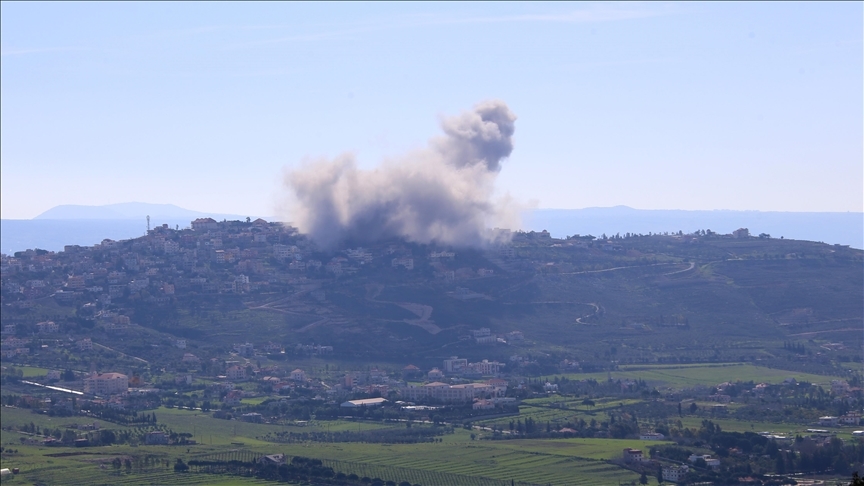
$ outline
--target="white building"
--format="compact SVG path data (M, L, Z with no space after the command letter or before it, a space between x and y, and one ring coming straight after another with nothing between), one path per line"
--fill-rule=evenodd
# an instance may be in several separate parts
M414 262L413 258L394 258L391 262L391 266L395 268L401 266L408 270L413 270L414 266Z
M508 341L524 341L524 336L523 332L519 331L513 331L506 334Z
M94 372L84 378L84 392L90 394L102 396L106 396L128 392L128 376L118 373L98 373Z
M819 418L819 425L824 426L829 426L833 427L838 425L839 419L838 417L834 416L824 416Z
M292 246L277 244L273 245L273 253L274 257L280 260L293 259L295 254L298 250L297 246Z
M306 375L304 371L300 369L294 369L290 374L290 378L294 381L301 382L305 382L307 379Z
M625 462L630 463L640 463L644 461L643 453L641 450L629 448L625 448L623 451L623 457Z
M707 466L713 469L716 469L720 467L720 463L719 459L714 458L710 455L701 455L693 454L688 457L688 461L694 464L700 459L704 460Z
M460 372L467 368L468 363L467 359L461 358L454 356L449 359L443 361L444 367L444 371L449 373Z
M679 482L683 481L686 477L686 475L689 470L688 466L680 465L682 466L675 465L671 466L666 466L662 468L662 476L665 481L675 482Z
M36 324L37 328L40 333L55 333L59 331L59 325L58 325L52 321L43 321L45 322L40 322Z
M497 393L496 389L493 385L482 383L474 383L454 385L438 382L434 382L420 386L416 386L410 385L404 388L400 389L400 393L405 399L414 400L426 398L449 402L465 402L472 401L476 398L483 398L487 396L493 396Z
M235 344L234 349L240 356L249 357L254 356L254 345L248 342L243 344Z
M429 256L432 259L454 259L456 255L455 252L450 252L446 251L436 252L431 252Z
M431 380L439 380L444 378L444 373L436 367L435 367L427 373L427 377Z
M491 362L485 359L480 362L476 363L471 363L468 365L468 369L473 372L478 373L482 375L496 375L500 372L500 368L504 366L504 364L496 361Z
M477 330L472 330L470 331L472 335L474 338L478 338L488 336L492 335L491 334L491 330L488 328L483 327Z
M250 291L250 281L248 276L242 274L234 278L233 287L233 293L246 293Z
M640 440L664 440L665 438L664 434L653 432L648 432L644 433L640 433Z
M162 248L165 253L173 254L178 252L180 248L179 243L171 240L165 240L162 244Z
M246 379L246 369L240 366L235 365L227 368L226 373L227 378L233 380L242 380Z
M150 286L150 280L146 276L142 278L136 279L130 282L128 285L131 293L136 293L141 291L145 289Z
M839 422L845 425L858 425L861 420L861 414L857 412L848 412L843 416L839 418Z
M214 219L207 217L209 218L199 218L191 222L191 226L193 230L198 231L205 231L214 230L218 228L218 223Z

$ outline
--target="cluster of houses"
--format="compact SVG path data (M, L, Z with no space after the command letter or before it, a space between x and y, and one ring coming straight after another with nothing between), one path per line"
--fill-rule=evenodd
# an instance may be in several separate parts
M9 335L0 342L0 353L2 353L2 358L13 358L17 356L24 356L30 354L31 339L27 338L20 338L10 335Z
M62 252L30 250L0 256L1 285L18 307L28 307L35 299L51 296L66 303L95 300L104 304L120 298L137 297L156 304L165 304L180 295L190 292L243 294L267 289L273 285L305 280L302 276L291 277L292 272L322 271L326 275L337 276L356 272L375 258L389 258L392 266L413 270L415 258L406 247L399 245L373 251L362 248L347 249L327 262L312 259L312 249L306 247L294 228L260 219L253 221L216 221L211 218L200 218L191 222L190 228L177 229L162 225L149 230L145 237L124 241L105 240L94 246L67 245ZM436 266L455 257L454 252L440 251L427 255L427 261ZM227 272L218 273L207 270L212 264ZM66 270L62 273L51 271L61 267Z
M697 465L715 470L720 468L720 460L709 455L691 454L688 458L689 466L685 464L661 464L661 471L663 480L675 483L684 481L691 467ZM623 461L627 464L637 464L652 463L657 464L657 462L645 456L640 449L626 448L623 451Z
M476 409L493 408L499 404L515 400L505 396L509 382L497 377L503 364L486 360L475 363L456 357L444 360L444 367L453 377L454 383L444 383L445 375L440 369L434 368L425 375L421 369L413 365L404 367L400 376L375 368L365 371L347 372L339 382L327 385L319 380L311 380L303 369L295 369L290 372L281 371L273 367L263 370L255 370L255 376L249 376L249 366L239 362L229 363L221 377L224 385L231 390L225 398L226 403L238 402L243 395L239 390L234 390L232 382L254 379L266 385L273 392L290 392L299 386L332 397L358 395L389 396L394 393L401 399L415 401L430 400L444 402L474 402ZM484 381L470 382L470 377L491 377ZM428 382L421 384L411 381L426 377Z
M690 468L689 466L682 464L664 464L660 467L663 480L675 483L684 481ZM626 448L623 451L623 460L626 464L639 465L647 463L655 463L657 462L645 456L640 449ZM690 457L690 462L695 463L695 455ZM715 460L718 466L719 468L719 461Z
M745 398L765 398L769 396L779 397L792 393L795 388L815 388L819 386L808 382L800 382L790 377L779 384L759 383L748 389L741 389L740 383L724 382L710 388L697 386L678 392L667 394L666 399L687 403L697 399L716 403L710 407L711 413L717 415L725 415L727 411L727 405L733 402L733 394L737 393L738 399ZM864 389L850 386L845 380L835 380L831 380L830 391L832 399L836 402L844 402L851 405L864 396ZM819 418L819 425L828 426L858 425L860 421L860 414L854 411L839 417L827 416ZM686 394L690 398L683 398Z
M353 273L377 258L385 258L392 266L412 270L418 257L438 271L445 272L456 258L456 253L448 250L433 251L427 255L414 255L406 245L392 245L375 249L348 248L327 262L315 261L312 247L292 227L259 219L252 221L216 221L211 218L198 218L183 230L162 225L148 230L146 236L126 241L105 240L93 246L67 245L63 251L28 250L0 256L0 284L4 291L4 303L15 308L30 308L41 298L53 298L63 305L83 306L85 318L94 321L98 330L117 332L136 328L130 313L124 306L129 301L165 305L192 294L242 294L301 288L309 298L319 302L327 301L325 293L314 285L304 272L315 272L315 278ZM4 326L0 348L3 359L36 353L42 346L35 337L41 334L43 339L62 332L60 324L45 320L16 330L14 323ZM494 336L487 328L474 331L472 338L478 343L517 342L525 339L517 330L505 336ZM298 345L294 352L312 355L327 355L333 352L332 345ZM90 337L80 338L71 346L81 352L92 351L94 344ZM257 351L248 342L234 347L241 357L251 357ZM281 345L269 343L260 350L278 353L284 351ZM186 339L177 339L172 345L186 350ZM493 270L479 269L480 276L493 275ZM183 364L193 365L193 358L184 355ZM476 373L486 375L488 370L478 369ZM476 277L478 273L471 270L469 277Z
M823 416L819 418L818 425L830 427L845 426L856 426L860 425L862 416L860 412L851 411L841 416Z

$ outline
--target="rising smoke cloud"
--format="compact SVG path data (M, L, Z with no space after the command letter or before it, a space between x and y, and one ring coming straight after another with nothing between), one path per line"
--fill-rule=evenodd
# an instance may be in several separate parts
M442 120L444 136L430 140L428 147L383 164L374 170L359 170L352 155L344 154L332 160L320 160L285 175L285 184L293 198L289 206L289 218L300 231L308 235L322 248L331 249L343 243L368 243L396 237L419 243L435 243L459 246L483 246L494 238L486 229L491 225L514 224L519 213L504 201L493 201L494 184L502 162L512 151L515 116L503 101L489 100L478 104L470 111Z

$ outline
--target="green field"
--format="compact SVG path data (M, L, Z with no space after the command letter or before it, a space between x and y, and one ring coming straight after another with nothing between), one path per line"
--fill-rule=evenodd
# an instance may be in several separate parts
M204 412L162 407L154 411L159 423L174 431L191 433L198 444L191 446L112 446L81 449L57 448L21 444L22 434L8 430L0 431L0 441L7 448L18 449L17 453L1 455L0 467L20 467L21 473L8 484L247 484L264 482L244 478L190 473L176 474L170 466L178 457L187 460L233 450L264 454L282 453L320 459L337 472L424 485L506 486L511 483L522 485L611 485L638 480L637 474L611 463L627 447L645 449L657 443L634 440L574 438L546 439L485 440L492 434L489 430L454 428L453 433L440 436L440 442L404 444L306 442L302 443L276 443L268 439L278 432L323 432L360 431L405 427L402 423L358 420L308 421L303 423L263 424L217 419ZM788 378L826 384L832 377L785 371L739 363L722 365L679 365L624 366L611 374L612 379L642 379L658 386L712 385L725 381L750 381L776 383ZM542 428L548 422L557 425L575 419L605 421L612 410L637 403L640 399L594 398L594 406L582 404L582 399L553 395L525 400L520 404L520 415L473 422L475 426L507 429L510 421L531 418ZM94 421L85 417L50 417L21 409L4 407L0 418L4 427L33 423L41 428L59 428ZM785 434L803 433L808 426L717 418L712 420L726 431L769 431ZM138 463L129 470L115 471L110 464L114 457L148 459L149 464ZM565 375L571 379L608 379L607 373ZM702 419L697 417L683 417L683 426L699 428ZM114 429L131 428L99 420L101 428ZM261 402L262 397L248 402Z
M580 380L591 379L602 381L611 378L612 380L641 379L654 386L684 387L698 385L714 385L725 382L748 381L770 383L780 383L789 378L794 378L798 381L815 383L821 385L829 385L832 379L836 377L768 368L749 364L734 363L730 364L669 365L621 366L619 370L599 373L579 373L559 375L572 380Z
M178 432L193 432L200 445L188 447L156 446L118 446L78 449L20 445L20 433L3 430L0 439L4 446L18 449L19 453L2 456L2 467L20 467L22 472L14 480L15 484L136 484L226 484L239 483L239 477L218 483L224 477L199 474L177 474L160 466L141 471L115 473L109 466L114 457L157 457L172 464L177 457L187 459L240 448L262 454L279 452L323 459L336 471L422 484L443 484L489 486L503 486L512 481L533 484L616 484L620 481L639 479L636 474L604 461L619 455L624 447L639 447L640 441L601 439L520 440L503 441L472 440L469 431L460 428L442 437L442 442L413 444L318 443L271 443L262 439L269 432L281 431L364 430L403 425L352 421L312 422L305 427L266 425L216 419L199 412L160 408L156 413L159 422ZM41 427L58 427L83 422L80 417L54 418L15 408L3 408L2 419L4 426L32 422ZM102 428L123 428L102 421ZM70 452L78 455L55 457L48 456ZM109 464L107 469L100 468L100 464Z

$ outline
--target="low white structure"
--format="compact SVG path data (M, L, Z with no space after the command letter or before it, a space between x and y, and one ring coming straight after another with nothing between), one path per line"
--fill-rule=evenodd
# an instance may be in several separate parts
M271 455L266 455L259 458L258 462L263 465L274 465L278 466L286 463L286 458L284 454L275 454Z
M647 432L645 433L641 433L640 436L640 440L664 440L665 436L661 433L651 432Z
M370 399L350 400L342 403L340 406L346 408L368 407L373 406L379 406L384 404L387 400L383 398L372 398Z
M824 426L837 426L838 424L839 418L835 416L824 416L819 418L819 425Z
M687 458L689 462L694 464L700 459L704 460L707 466L713 469L720 468L720 463L719 459L714 458L710 455L701 455L693 454Z

